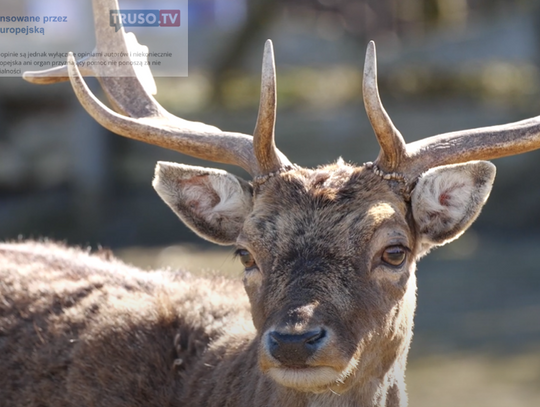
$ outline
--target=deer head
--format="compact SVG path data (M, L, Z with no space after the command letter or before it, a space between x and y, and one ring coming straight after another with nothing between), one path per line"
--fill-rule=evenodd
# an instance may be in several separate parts
M392 406L405 399L403 373L411 337L416 294L415 265L417 260L431 249L459 237L476 218L489 195L495 174L495 166L485 160L529 151L540 147L540 118L535 118L511 124L444 134L406 144L381 104L377 87L376 56L373 41L368 46L364 70L363 96L367 113L381 148L378 158L372 163L357 166L338 161L334 164L313 169L301 168L291 163L274 145L274 127L276 112L275 68L271 41L267 41L264 50L260 106L253 136L222 131L214 127L181 119L166 112L135 78L101 78L108 98L121 113L116 113L101 103L88 89L73 57L69 55L67 67L57 69L55 79L48 73L27 73L25 79L37 82L69 79L81 104L101 124L115 133L207 160L237 165L248 171L253 178L249 182L222 170L164 162L157 163L153 185L161 197L189 228L203 238L222 245L235 245L244 269L244 286L251 303L253 322L257 331L256 344L258 365L261 371L281 386L299 391L319 394L355 392L365 399ZM97 38L108 46L127 47L123 29L113 36Z

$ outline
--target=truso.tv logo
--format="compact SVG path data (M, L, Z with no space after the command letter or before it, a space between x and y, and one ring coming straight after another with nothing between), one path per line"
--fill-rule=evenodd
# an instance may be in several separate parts
M115 27L116 33L122 26L127 27L180 27L180 10L110 10L110 26Z

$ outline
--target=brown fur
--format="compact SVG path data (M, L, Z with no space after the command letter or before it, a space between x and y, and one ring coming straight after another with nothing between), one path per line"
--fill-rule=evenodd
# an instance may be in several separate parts
M412 331L416 286L414 273L416 257L424 250L409 202L403 198L399 181L384 181L370 170L339 163L315 170L297 169L271 177L254 191L238 186L238 193L254 195L235 244L252 252L258 267L247 269L244 278L245 297L240 284L218 278L210 280L195 278L186 273L167 271L142 272L118 261L49 243L26 242L0 245L0 406L272 406L289 407L406 406L404 372ZM276 328L286 333L300 333L321 326L327 329L326 345L309 358L301 369L286 369L266 350L268 332ZM381 260L384 249L399 243L410 250L404 264L393 268ZM193 204L188 208L194 224L201 224L198 215L218 226L228 223L206 206L202 215ZM198 168L194 182L201 179L207 189L214 184ZM321 371L340 376L327 381ZM185 208L177 202L167 202L172 208ZM183 196L172 191L167 197ZM238 212L233 212L237 229Z
M238 342L253 332L248 322L243 326L237 325L249 320L249 309L243 296L237 294L242 289L238 283L218 278L202 281L185 273L166 271L145 272L126 265L115 259L105 260L99 256L51 243L24 242L0 244L0 373L0 406L162 406L185 405L180 402L187 367L192 367L210 340L219 337L225 328L237 327Z

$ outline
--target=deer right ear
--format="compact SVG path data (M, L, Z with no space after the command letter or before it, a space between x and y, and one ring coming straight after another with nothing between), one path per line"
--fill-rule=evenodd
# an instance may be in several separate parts
M431 169L421 176L411 196L412 213L420 235L420 255L425 254L432 247L445 244L459 237L473 222L478 216L490 193L496 172L495 166L489 162L483 161L476 161L463 164L442 166Z
M247 216L252 211L252 189L249 183L223 170L196 167L167 162L158 162L155 171L153 186L159 195L187 226L204 239L223 245L229 245L235 242Z

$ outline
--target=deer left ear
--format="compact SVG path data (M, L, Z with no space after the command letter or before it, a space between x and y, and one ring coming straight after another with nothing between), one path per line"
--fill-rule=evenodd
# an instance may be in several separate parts
M252 190L249 183L223 170L196 167L167 162L158 162L155 171L153 186L159 195L187 226L204 239L223 245L229 245L235 242L247 216L252 211Z
M476 161L463 164L442 166L431 169L421 176L411 195L412 213L420 235L420 254L426 253L432 247L442 245L459 237L473 222L478 216L490 193L496 172L495 166L489 162L483 161Z

